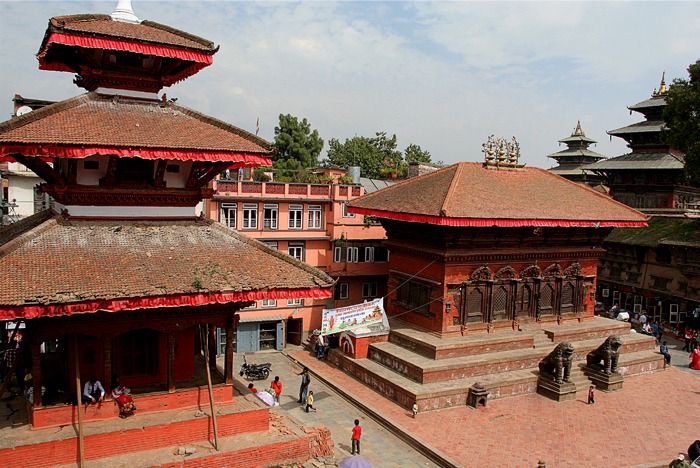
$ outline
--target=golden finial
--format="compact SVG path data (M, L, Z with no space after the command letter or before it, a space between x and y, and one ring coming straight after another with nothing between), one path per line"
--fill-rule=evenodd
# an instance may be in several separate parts
M667 94L668 91L666 86L665 79L665 69L662 74L662 76L659 88L658 95L662 95Z
M577 123L577 125L573 133L572 132L572 136L585 136L585 134L582 129L581 127L580 120L578 120Z

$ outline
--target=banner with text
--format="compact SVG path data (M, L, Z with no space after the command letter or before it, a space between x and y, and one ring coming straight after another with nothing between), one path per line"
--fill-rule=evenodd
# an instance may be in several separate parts
M383 299L379 298L372 301L350 306L333 309L323 309L323 313L321 330L321 334L325 335L357 329L364 328L371 325L384 323L388 328L388 324L383 307Z

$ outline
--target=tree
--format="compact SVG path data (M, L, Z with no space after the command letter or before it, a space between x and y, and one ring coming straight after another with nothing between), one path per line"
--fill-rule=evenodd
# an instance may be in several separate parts
M318 166L318 158L323 147L324 143L317 130L312 131L309 123L305 117L301 122L289 114L285 115L279 114L279 126L274 129L275 135L273 161L273 167L279 174L279 179L287 178L294 179L299 172L306 168Z
M424 151L419 145L409 144L409 146L405 149L404 154L405 154L404 158L406 163L417 162L422 162L431 163L431 155L428 151Z
M667 126L665 134L667 141L672 147L685 153L685 174L689 185L700 186L700 59L688 67L689 80L675 78L667 96L667 104L664 111L664 116Z
M396 150L397 138L395 134L388 138L386 132L377 132L373 138L355 136L351 139L346 139L344 143L340 143L337 139L330 139L329 148L327 155L328 161L332 164L343 167L352 166L360 166L363 177L376 178L381 177L383 170L390 169L399 170L403 160L403 153Z

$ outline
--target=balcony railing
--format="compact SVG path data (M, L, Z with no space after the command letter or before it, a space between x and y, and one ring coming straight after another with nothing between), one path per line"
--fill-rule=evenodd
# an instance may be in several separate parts
M230 196L255 198L267 196L277 198L296 198L300 197L349 200L358 197L362 194L362 187L355 185L286 183L272 182L261 182L226 180L222 179L215 182L215 196L222 197Z

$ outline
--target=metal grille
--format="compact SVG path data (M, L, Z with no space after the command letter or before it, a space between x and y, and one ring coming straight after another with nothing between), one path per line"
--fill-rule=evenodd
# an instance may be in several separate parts
M507 303L508 293L505 287L501 286L496 291L494 295L493 306L493 321L504 320L508 320L507 313Z
M573 298L574 288L572 284L567 282L562 288L561 297L561 312L564 313L573 311Z
M547 284L542 287L540 295L540 313L543 315L551 315L553 312L553 302L554 292L552 286L549 284Z
M483 292L478 288L474 288L469 294L467 300L467 322L479 322L483 321L483 314L482 310L483 298Z

